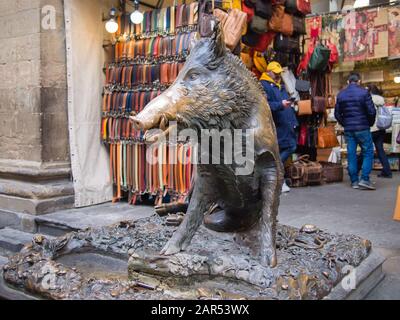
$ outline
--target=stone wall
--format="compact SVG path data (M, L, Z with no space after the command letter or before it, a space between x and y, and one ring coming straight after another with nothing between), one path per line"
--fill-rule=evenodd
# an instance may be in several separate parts
M0 56L0 73L3 79L0 83L0 160L23 160L39 162L58 161L69 161L68 146L67 115L67 94L64 21L62 0L18 0L14 1L0 0ZM57 12L55 30L42 30L41 25L42 16L41 8L45 5L53 5Z
M39 214L53 211L59 208L70 207L73 203L73 189L70 183L70 167L67 104L67 87L65 34L63 0L0 0L0 148L0 210ZM49 12L42 12L42 8L49 5L54 6L56 15L56 28L48 29L42 27L42 20Z

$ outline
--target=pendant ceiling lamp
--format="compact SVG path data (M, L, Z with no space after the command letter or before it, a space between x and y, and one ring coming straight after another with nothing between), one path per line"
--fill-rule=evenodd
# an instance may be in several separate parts
M105 27L108 33L113 33L117 32L119 27L117 21L115 20L116 12L117 12L115 8L112 8L110 11L110 20L107 21Z
M143 14L139 9L139 1L137 0L134 1L134 5L135 11L131 14L130 18L132 22L132 23L137 24L141 24L143 20Z

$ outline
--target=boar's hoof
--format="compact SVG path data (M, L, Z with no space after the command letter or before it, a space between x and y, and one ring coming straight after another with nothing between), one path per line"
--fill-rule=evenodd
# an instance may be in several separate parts
M169 241L161 251L160 254L163 255L167 256L176 254L182 251L182 248L176 244L172 241Z
M261 262L263 266L274 268L277 266L277 258L275 250L267 250L270 251L266 253L262 253Z
M247 215L243 216L227 214L225 210L221 210L205 216L204 221L204 225L209 229L218 232L241 232L246 231L253 227L257 221L259 219L251 215Z

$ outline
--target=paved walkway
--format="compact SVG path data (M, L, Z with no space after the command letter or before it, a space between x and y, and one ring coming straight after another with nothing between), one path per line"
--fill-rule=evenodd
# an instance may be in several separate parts
M386 276L385 280L369 295L368 299L400 299L400 222L392 220L396 199L397 189L400 184L400 174L396 173L393 179L380 179L373 175L372 180L376 182L377 191L363 191L350 189L347 177L344 183L305 188L292 189L290 193L282 196L279 217L281 223L300 227L305 224L312 223L323 229L333 232L348 233L355 234L372 241L374 248L388 259L383 266Z

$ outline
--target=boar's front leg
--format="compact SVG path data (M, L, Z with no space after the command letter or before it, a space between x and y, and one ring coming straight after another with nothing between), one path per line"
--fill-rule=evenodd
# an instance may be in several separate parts
M195 233L203 221L204 213L208 210L212 203L211 195L210 191L211 187L207 180L199 175L196 180L193 192L185 218L180 226L169 241L161 251L161 255L172 255L186 249L189 245Z
M275 267L277 265L276 248L277 217L281 191L283 182L283 172L282 165L276 161L272 160L263 164L264 167L261 172L262 172L260 184L262 196L262 212L260 234L261 263L265 266Z

